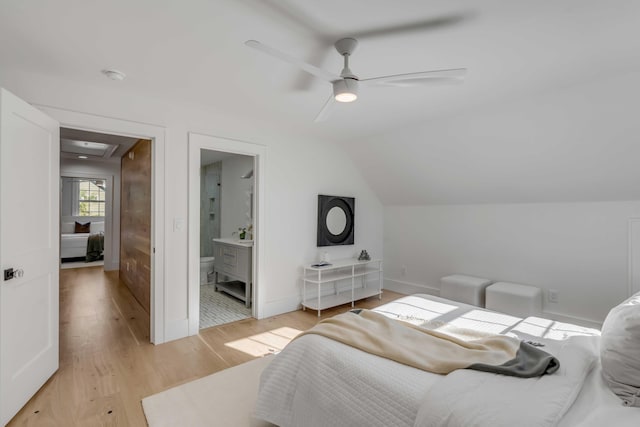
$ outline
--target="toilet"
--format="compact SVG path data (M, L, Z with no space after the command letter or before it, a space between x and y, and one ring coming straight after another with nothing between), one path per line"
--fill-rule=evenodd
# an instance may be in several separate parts
M200 262L200 284L203 285L208 283L208 274L213 272L214 266L214 257L201 257Z

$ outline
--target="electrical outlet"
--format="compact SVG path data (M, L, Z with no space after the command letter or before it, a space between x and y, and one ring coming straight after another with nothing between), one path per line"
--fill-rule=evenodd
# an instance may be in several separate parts
M401 268L401 276L406 276L407 270L406 266L404 264Z
M548 292L548 301L551 303L558 303L559 299L559 291L554 289L550 289Z

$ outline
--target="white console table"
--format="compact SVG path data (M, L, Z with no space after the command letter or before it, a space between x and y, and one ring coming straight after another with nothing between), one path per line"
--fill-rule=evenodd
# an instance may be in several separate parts
M381 300L382 290L382 260L376 260L360 261L356 259L343 259L331 262L331 265L319 267L305 266L303 280L303 311L307 308L318 311L318 317L321 313L321 310L351 302L353 308L355 301L377 295ZM317 290L317 297L307 299L307 286L315 286ZM323 295L323 289L329 285L333 285L333 293ZM372 283L367 283L367 279L377 275L376 285L371 287ZM338 288L341 283L346 288L342 289ZM350 282L348 289L346 286Z
M233 239L225 238L213 239L214 255L215 289L226 293L240 299L245 302L246 307L250 307L251 303L252 283L252 241L240 241ZM229 277L239 282L219 282L219 275L223 275Z

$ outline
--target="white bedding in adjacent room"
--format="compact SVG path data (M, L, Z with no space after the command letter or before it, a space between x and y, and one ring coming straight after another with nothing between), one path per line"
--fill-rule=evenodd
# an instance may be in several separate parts
M466 370L443 376L422 371L369 354L318 335L307 335L289 344L273 361L263 374L256 410L256 416L281 426L318 426L341 425L394 426L443 426L466 425L474 419L474 425L493 426L512 418L513 425L586 426L615 425L604 421L608 417L617 421L616 426L638 425L640 409L625 407L601 380L598 355L599 331L570 324L534 317L522 319L427 295L411 295L381 306L374 311L419 325L454 334L461 327L490 333L511 333L522 339L544 343L547 351L560 358L561 369L558 373L534 379L521 379ZM468 387L473 387L465 398L460 398ZM501 417L491 417L492 413L499 413ZM467 411L473 419L464 418Z
M89 233L78 233L76 234L61 234L60 249L60 259L70 258L86 257L87 244Z
M70 234L61 234L61 240L68 243L71 247L71 245L75 246L79 246L83 243L85 243L86 244L88 236L91 235L88 233L74 233Z
M86 255L88 237L92 234L100 233L104 233L104 221L97 221L95 222L91 222L90 229L90 233L73 233L75 222L63 222L61 226L60 259L85 257Z

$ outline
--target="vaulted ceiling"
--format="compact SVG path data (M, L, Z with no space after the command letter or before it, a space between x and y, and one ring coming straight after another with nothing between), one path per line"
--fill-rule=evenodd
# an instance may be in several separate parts
M125 0L90 2L83 0L38 1L4 0L0 7L0 68L30 71L92 85L202 106L221 113L276 121L344 145L385 204L506 202L640 198L640 191L623 182L640 177L626 159L640 156L640 144L631 144L629 136L639 128L625 112L637 106L640 64L640 1L561 0L544 2L527 0L394 1L372 0L191 0L187 1ZM338 38L354 35L361 42L351 58L351 68L360 78L433 69L467 67L468 74L464 85L437 85L414 88L366 88L355 103L338 105L331 117L321 124L312 121L330 93L330 85L289 65L244 46L245 41L253 38L334 73L339 73L343 62L332 46ZM109 81L99 72L110 66L128 74L123 82ZM586 164L580 152L588 150ZM593 89L593 97L581 97ZM574 174L567 182L564 172ZM575 114L565 108L581 110Z

